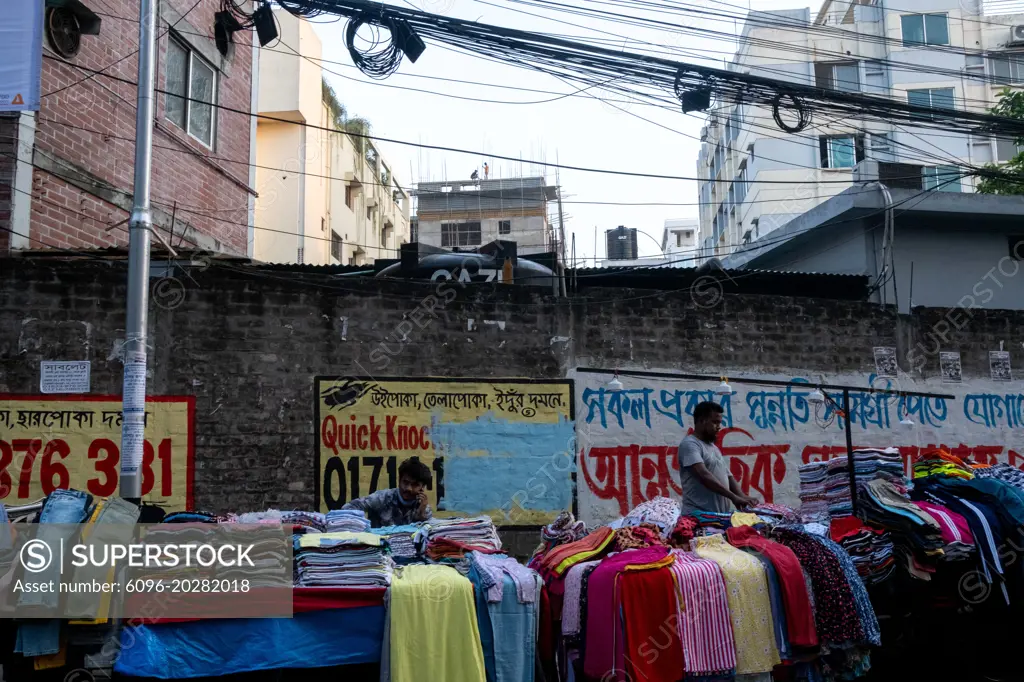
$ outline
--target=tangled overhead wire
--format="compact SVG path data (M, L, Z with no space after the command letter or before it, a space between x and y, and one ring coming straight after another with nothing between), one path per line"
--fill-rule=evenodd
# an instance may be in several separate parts
M801 99L791 94L780 92L774 99L772 103L772 112L773 118L778 127L786 132L795 134L804 130L811 123L811 116L804 103ZM790 111L794 111L797 115L797 123L793 125L788 124L782 116L783 102L788 99L791 104L784 108Z
M730 70L680 62L646 54L632 53L561 37L469 21L366 0L285 0L284 6L291 11L317 11L350 18L354 23L367 22L390 28L393 44L370 54L355 51L354 31L350 25L349 49L358 67L374 78L385 78L398 68L395 47L415 61L426 39L472 54L545 73L586 86L599 86L606 90L660 104L673 104L676 100L696 111L712 98L723 103L743 103L770 109L778 126L790 132L806 129L814 112L827 112L834 117L848 116L892 123L912 123L917 127L990 136L1024 137L1024 121L974 111L926 106L875 95L831 89ZM797 124L788 123L782 114L786 111L796 112Z
M354 63L363 73L372 78L382 80L394 74L400 67L403 53L398 47L396 36L399 30L396 22L388 16L370 18L365 14L350 19L346 28L346 46ZM360 49L355 42L363 37L357 34L362 26L369 26L371 38L368 49Z

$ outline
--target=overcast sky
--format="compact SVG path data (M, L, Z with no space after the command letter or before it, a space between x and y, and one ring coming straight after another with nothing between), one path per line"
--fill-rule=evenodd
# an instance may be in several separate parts
M703 118L640 104L607 104L584 94L542 103L558 96L415 77L423 75L563 93L576 89L554 77L461 54L430 43L416 65L404 60L399 72L385 81L373 81L353 67L344 40L344 21L316 24L323 46L324 63L325 75L350 113L370 119L374 135L423 144L432 144L484 152L480 154L448 153L383 142L378 146L403 186L420 181L465 179L489 161L492 177L514 177L521 173L519 163L490 159L490 153L575 166L694 177ZM563 189L567 241L576 235L577 256L595 257L595 227L598 235L597 257L604 258L603 231L624 224L649 234L639 236L640 256L659 256L661 232L666 218L697 218L697 187L695 182L633 178L563 170L558 180ZM556 13L498 0L408 0L425 11L530 31L599 38L612 38L601 31L615 31L621 50L645 51L636 41L672 46L680 60L694 61L697 54L720 63L735 51L735 43L629 26L617 26L587 18L563 15L560 22L522 14L528 12L556 17ZM660 16L663 20L735 34L741 24L730 19ZM746 0L730 0L705 7L740 16L746 13ZM801 1L753 0L753 9L800 8ZM622 206L576 203L591 201L691 204L675 206ZM555 169L524 165L523 174L544 175L555 185ZM617 96L601 91L592 91L608 100ZM619 8L619 12L637 14L639 10ZM499 102L469 101L454 96Z

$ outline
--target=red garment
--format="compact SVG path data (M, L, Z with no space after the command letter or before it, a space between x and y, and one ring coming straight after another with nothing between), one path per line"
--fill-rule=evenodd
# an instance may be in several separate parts
M255 588L246 593L221 593L215 601L201 593L158 594L163 612L187 612L189 616L153 618L144 619L145 624L187 623L210 618L222 618L226 612L236 613L239 617L259 613L261 608L267 613L281 603L283 588ZM383 606L386 588L294 587L291 591L292 609L293 613L374 606ZM148 602L156 602L153 593L135 593L127 595L127 612L141 612ZM230 603L225 607L224 599ZM230 602L237 603L233 608Z
M619 577L626 638L626 657L627 679L636 681L653 680L675 681L683 677L684 659L677 615L677 603L672 573L668 568L654 570L623 572Z
M560 633L560 626L556 627L552 614L547 586L542 586L540 601L540 622L538 630L538 636L537 651L543 673L547 680L558 680L555 653L557 644L555 633Z
M789 639L792 646L809 647L817 647L819 642L813 613L808 596L807 583L800 563L794 552L786 546L763 537L751 526L730 527L726 533L729 543L737 547L749 547L755 549L770 560L778 574L780 586L785 607Z
M865 531L881 535L884 531L865 525L858 517L852 516L832 518L830 526L830 535L833 541L837 543L848 537L852 536Z

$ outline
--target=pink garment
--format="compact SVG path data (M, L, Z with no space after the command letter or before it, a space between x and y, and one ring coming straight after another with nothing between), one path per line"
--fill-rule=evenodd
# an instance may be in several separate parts
M680 594L676 595L679 610L680 638L683 644L685 673L695 675L706 675L734 669L736 665L736 653L725 584L720 568L715 562L703 559L692 553L676 549L673 553L676 560L669 568L673 572Z
M581 628L580 617L580 607L582 579L586 569L601 564L600 560L579 563L574 566L567 573L565 579L561 626L561 631L564 636L579 634Z
M946 544L957 542L969 545L975 545L973 535L965 518L961 515L945 507L931 503L918 501L914 503L928 513L937 521L940 527L942 540Z
M583 669L587 676L606 682L621 681L626 679L623 623L621 619L620 598L617 582L618 575L628 565L639 565L652 563L663 559L668 553L668 547L652 547L643 549L629 550L604 559L589 577L587 588L588 605L587 610L585 654Z

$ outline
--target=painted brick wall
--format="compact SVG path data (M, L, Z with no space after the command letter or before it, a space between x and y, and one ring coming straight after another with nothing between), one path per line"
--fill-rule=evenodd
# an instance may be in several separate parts
M38 167L34 171L31 236L53 246L77 248L126 244L127 223L108 229L126 218L132 197L136 87L44 57L42 81L43 99L37 122L35 164L73 171L85 171L103 185L99 193L83 190ZM156 208L170 214L177 200L177 217L203 234L220 241L225 250L245 254L246 242L250 116L216 109L216 143L211 151L165 119L165 97L159 93L154 144L152 199ZM79 53L70 60L74 65L95 69L132 82L137 79L138 3L131 0L109 0L101 6L90 4L94 11L101 12L102 28L99 36L83 36ZM178 24L179 37L187 42L211 40L214 14L221 4L216 0L201 0L193 9L193 0L166 0L158 26L159 43L158 88L164 88L168 22L183 13L186 19ZM251 47L240 43L251 39L248 32L237 34L234 50L218 78L218 103L242 111L250 110ZM43 55L54 56L47 46Z
M155 296L150 306L150 395L196 395L196 505L214 510L312 507L314 472L313 377L317 375L452 376L563 378L576 366L677 368L716 375L728 367L737 376L771 372L799 376L867 374L874 370L872 347L926 336L946 311L918 309L913 317L896 319L890 311L869 304L766 296L728 296L714 309L696 308L685 291L653 295L651 291L597 290L571 303L515 287L457 291L457 298L430 286L360 280L302 282L282 270L213 267L179 278L186 288L180 306L166 311L167 301ZM118 356L124 325L125 265L86 261L41 264L22 259L0 260L0 392L34 393L38 388L40 359L91 359L93 393L120 394L123 369ZM992 311L969 319L948 348L963 352L965 377L987 377L987 350L1005 340L1018 366L1024 320L1023 312ZM939 366L930 360L921 376L936 377ZM488 320L504 322L505 329L483 323Z

